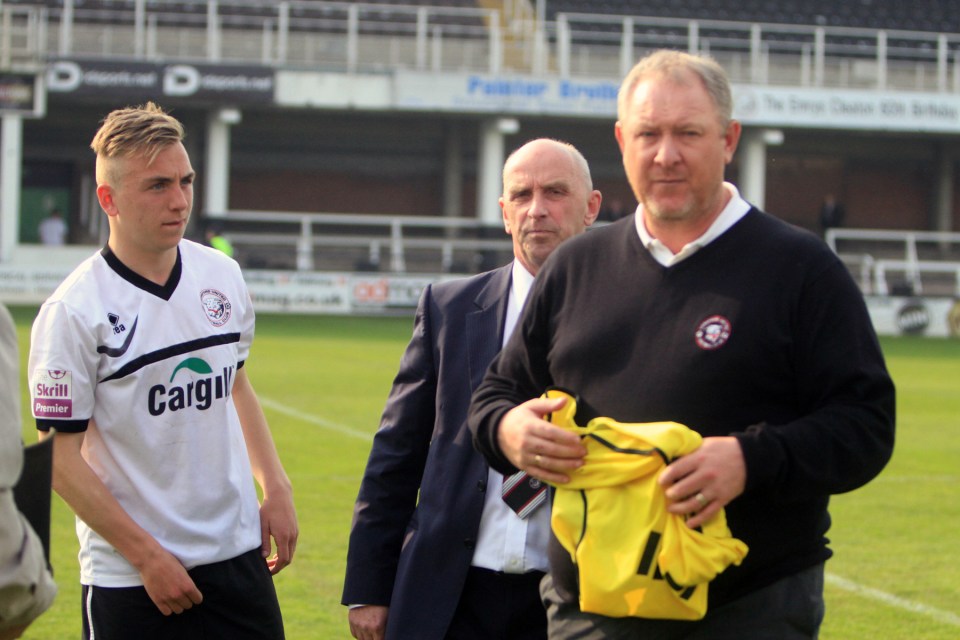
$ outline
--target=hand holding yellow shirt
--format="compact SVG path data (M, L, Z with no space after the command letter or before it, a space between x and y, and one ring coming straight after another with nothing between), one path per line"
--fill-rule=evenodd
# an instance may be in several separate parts
M667 512L665 495L656 478L671 460L690 453L701 445L701 435L676 422L622 424L606 417L597 417L582 427L575 424L576 401L568 392L550 388L543 397L568 397L567 405L547 417L551 423L581 435L588 452L583 466L572 473L570 483L556 486L551 522L555 536L570 554L579 574L580 610L607 616L689 620L701 619L706 613L708 583L731 564L739 564L747 553L747 545L731 536L723 509L698 530L688 528L683 517Z

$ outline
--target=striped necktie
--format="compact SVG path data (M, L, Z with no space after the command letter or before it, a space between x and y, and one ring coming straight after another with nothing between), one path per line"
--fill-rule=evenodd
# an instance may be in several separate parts
M546 484L522 471L504 477L501 493L503 499L520 518L526 518L545 501L547 488Z

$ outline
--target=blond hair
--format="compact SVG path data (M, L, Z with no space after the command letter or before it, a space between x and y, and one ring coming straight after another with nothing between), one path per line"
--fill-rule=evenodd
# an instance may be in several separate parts
M699 78L715 106L721 124L724 128L731 120L733 107L732 94L729 80L725 71L713 58L705 55L695 55L679 51L660 49L642 58L628 73L622 83L618 93L618 119L624 120L634 90L641 81L651 76L658 75L668 77L674 80L681 80L683 71L689 71Z
M114 110L105 117L90 146L97 156L97 182L102 183L108 180L108 160L139 155L144 156L150 164L161 151L170 145L181 142L186 137L182 124L153 102L147 102L145 105Z

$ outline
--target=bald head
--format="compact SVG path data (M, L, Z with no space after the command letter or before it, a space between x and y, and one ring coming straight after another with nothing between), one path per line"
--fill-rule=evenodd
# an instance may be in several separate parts
M505 162L503 173L503 192L500 201L506 232L512 236L515 258L534 276L548 256L565 240L584 231L597 217L601 200L600 192L593 189L588 163L581 153L570 144L552 139L536 139L525 144L512 153Z
M512 171L514 166L524 161L531 156L544 155L566 155L574 172L582 183L585 191L592 191L592 179L587 161L577 148L566 142L548 138L540 138L529 141L515 150L508 156L503 169L503 184L506 185L508 173Z

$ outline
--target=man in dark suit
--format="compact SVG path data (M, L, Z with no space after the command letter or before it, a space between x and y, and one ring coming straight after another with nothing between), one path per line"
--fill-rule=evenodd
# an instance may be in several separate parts
M602 194L593 189L587 162L573 146L553 140L537 139L517 149L504 163L501 205L506 232L513 237L514 263L473 277L427 286L420 299L412 338L404 354L385 407L359 491L349 545L343 603L349 606L350 631L357 640L429 640L477 638L546 639L546 620L538 593L539 581L547 567L546 544L549 537L549 509L540 507L525 517L518 516L501 498L502 475L492 470L473 448L465 422L471 394L513 328L536 272L559 243L585 230L597 218Z

